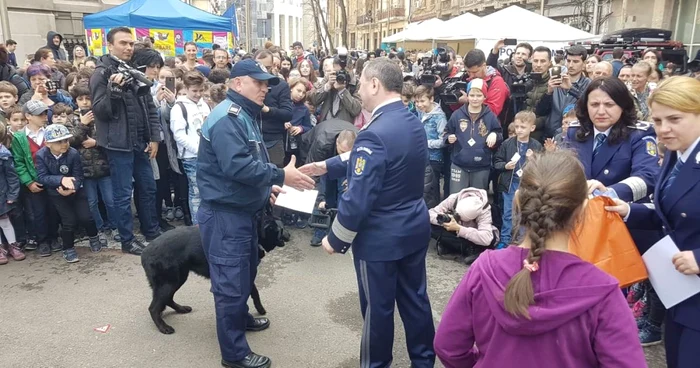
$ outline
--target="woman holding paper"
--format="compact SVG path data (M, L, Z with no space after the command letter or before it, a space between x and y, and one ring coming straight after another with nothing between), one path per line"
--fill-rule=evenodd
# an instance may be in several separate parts
M619 213L625 219L630 229L660 229L672 239L680 251L672 257L673 265L677 271L687 275L700 275L698 264L700 260L700 178L700 94L700 81L687 77L673 77L661 83L649 98L652 119L659 141L668 149L653 196L654 206L631 204L616 199L617 205L606 209ZM669 368L684 368L697 367L700 361L700 294L696 295L670 308L666 314L665 329L665 339L667 363Z

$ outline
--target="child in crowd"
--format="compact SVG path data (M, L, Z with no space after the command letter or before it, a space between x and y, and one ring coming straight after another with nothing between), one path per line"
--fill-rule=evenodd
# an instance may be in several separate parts
M436 182L434 186L436 193L433 193L433 198L440 199L440 178L442 177L443 163L443 151L442 149L445 145L445 129L447 122L446 117L439 104L434 101L434 88L421 85L415 91L415 104L419 112L419 117L424 126L428 142L429 160Z
M63 258L69 263L79 262L79 259L74 247L75 233L78 223L84 228L89 237L89 244L92 252L99 252L102 248L97 229L91 215L87 198L83 185L83 170L81 162L80 153L69 145L72 135L66 126L58 124L53 124L45 129L45 146L36 153L36 165L38 176L38 180L48 192L49 200L58 213L62 223L61 234L63 245Z
M226 99L227 88L225 84L214 84L209 88L210 100L210 108L214 109L213 108L220 103Z
M658 165L661 167L663 163L665 156L667 150L665 144L661 142L658 142L657 145L657 151L659 159L658 161Z
M23 197L29 225L27 232L30 236L24 250L38 250L41 257L50 256L52 252L57 252L63 249L57 241L58 220L50 215L51 211L47 190L39 180L35 160L38 151L45 146L45 128L48 118L48 106L40 100L28 100L23 107L23 111L28 123L25 128L14 133L11 148L16 170L23 188L21 195Z
M196 179L197 163L197 157L200 137L198 133L204 121L211 111L209 106L202 98L206 81L203 75L197 71L187 72L183 79L185 95L178 97L170 115L170 127L177 145L178 157L181 161L189 184L189 206L193 224L197 225L197 216L200 200Z
M73 118L73 108L63 103L58 103L51 107L52 113L52 123L57 124L66 125L67 122Z
M18 91L17 87L10 83L6 81L0 81L0 113L4 114L5 117L9 119L9 115L7 115L7 109L8 109L16 104L18 97Z
M406 83L406 81L403 85L401 96L402 101L409 111L418 117L418 112L417 112L414 99L415 95L415 91L416 87L411 83Z
M496 251L486 250L474 263L456 289L444 311L434 339L435 353L445 367L600 367L635 368L648 366L638 339L634 322L617 280L595 266L568 252L570 239L584 214L588 196L588 187L584 171L575 153L562 150L534 155L525 167L517 195L517 201L525 237L519 245Z
M307 97L305 101L305 105L309 111L310 115L310 118L312 127L314 127L317 125L317 121L318 119L316 113L317 110L315 105L313 103L313 98L312 94L307 94Z
M534 113L529 111L521 111L515 115L512 125L516 133L515 137L509 138L502 143L495 157L494 164L494 168L501 172L499 179L499 190L502 194L503 200L503 212L501 234L501 241L499 248L509 245L511 241L513 202L515 194L520 184L520 179L522 176L527 160L535 152L541 151L543 147L538 141L530 137L530 134L535 131L536 127L535 121L536 117Z
M95 139L96 133L90 91L88 87L83 85L78 85L73 88L71 94L78 107L71 119L66 125L70 130L73 137L70 141L71 146L76 149L80 154L84 178L83 184L86 194L90 211L98 231L103 233L102 247L107 247L107 238L112 236L112 232L116 227L113 222L115 218L112 180L111 182L109 164L106 153L103 148L98 146ZM99 209L99 198L102 198L108 218L103 219Z
M9 107L5 112L7 116L7 123L8 131L12 134L22 130L26 126L27 122L23 111L21 107L17 105L12 105L14 106Z
M562 148L566 147L566 140L568 128L571 123L577 121L576 113L574 104L570 104L564 109L563 114L562 123L562 127L560 132L556 134L554 138L550 138L546 140L544 146L546 150L551 151Z
M508 125L508 138L514 137L516 135L515 131L515 127L512 123Z
M292 114L292 118L290 122L285 123L286 134L285 139L285 156L283 165L285 166L290 162L292 154L297 156L297 167L302 163L298 160L301 143L301 135L309 131L313 128L310 118L311 114L305 103L307 94L311 88L310 82L304 78L295 78L289 80L290 93L293 104Z
M483 79L475 78L467 86L468 104L461 107L453 113L448 122L446 129L448 135L447 140L449 144L453 145L450 189L451 194L458 193L463 189L470 187L487 190L492 160L492 152L502 140L502 128L496 116L484 102L488 92L486 83Z
M8 263L8 254L13 260L18 261L24 260L25 256L16 238L15 232L9 214L12 210L15 203L19 201L20 186L19 179L15 170L13 158L11 153L6 146L6 140L9 135L7 127L3 124L0 124L0 154L0 228L8 244L6 247L5 244L0 245L0 265Z

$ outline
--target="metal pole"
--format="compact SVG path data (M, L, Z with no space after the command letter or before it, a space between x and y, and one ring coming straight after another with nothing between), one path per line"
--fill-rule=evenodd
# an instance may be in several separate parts
M11 39L11 33L9 21L8 9L6 0L0 0L0 22L2 25L2 31L4 40ZM5 41L0 40L1 43Z
M544 16L545 2L545 0L541 0L540 3L540 15Z
M251 14L250 7L250 0L245 0L246 22L246 52L251 52L251 46L252 30L250 12Z
M599 25L598 27L599 19L599 9L600 3L599 5L599 0L594 0L593 11L592 29L593 33L597 35L599 32Z

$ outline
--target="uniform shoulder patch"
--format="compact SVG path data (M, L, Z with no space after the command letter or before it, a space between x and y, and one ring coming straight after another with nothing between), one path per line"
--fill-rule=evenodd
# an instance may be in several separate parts
M646 152L651 156L657 156L657 147L656 143L652 140L645 140L646 146Z
M369 148L362 146L361 146L356 149L356 152L364 152L368 154L368 155L372 155L373 151Z
M234 116L238 116L239 115L242 108L238 105L234 103L231 103L230 107L228 109L227 113Z
M354 174L359 176L360 174L361 176L364 171L364 170L366 163L366 158L362 156L358 156L355 161Z
M642 121L638 121L636 124L629 126L629 128L644 131L648 131L652 126L652 124L648 122Z

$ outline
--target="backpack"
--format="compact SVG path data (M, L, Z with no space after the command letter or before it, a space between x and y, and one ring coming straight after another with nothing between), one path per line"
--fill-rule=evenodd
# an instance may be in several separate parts
M186 127L185 128L186 134L189 134L189 124L187 111L185 105L180 101L176 101L176 105L180 107L182 112L183 117L186 123ZM171 134L170 134L173 146L178 154L182 154L180 153L182 152L177 152L177 144L174 137L174 132L171 130ZM184 153L184 148L183 146L183 151L182 153ZM169 126L168 125L168 129L171 129Z

